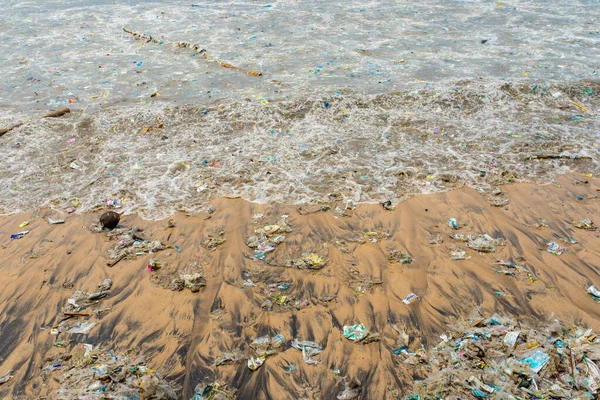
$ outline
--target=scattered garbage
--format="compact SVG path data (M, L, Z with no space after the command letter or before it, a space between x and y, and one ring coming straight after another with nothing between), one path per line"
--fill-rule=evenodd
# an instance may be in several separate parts
M355 325L343 327L343 335L348 339L356 343L366 344L378 341L381 339L379 333L372 333L366 328L364 324L360 323Z
M547 251L558 256L562 255L563 253L567 252L567 248L561 246L555 242L548 242L550 243L546 243L546 251Z
M117 213L113 211L107 211L100 216L99 221L102 226L103 229L106 229L111 230L117 227L120 220L120 215Z
M57 220L48 217L47 219L46 217L47 222L51 225L60 224L64 224L65 220L63 219L55 219Z
M30 231L23 231L15 234L11 234L10 238L13 239L20 239L27 235Z
M599 228L597 228L592 220L588 218L584 218L586 219L579 220L574 221L573 224L576 228L588 230L593 231L595 231Z
M411 303L419 298L416 294L412 293L411 293L401 301L407 305L411 304Z
M600 339L589 329L562 327L557 320L542 328L517 324L514 320L494 315L490 318L458 322L451 326L451 332L445 335L445 339L429 351L420 350L416 353L402 352L405 364L427 369L426 379L414 381L412 393L406 398L412 399L443 398L530 398L534 399L551 398L595 398L600 390L600 370L596 364L600 358Z
M311 359L311 357L319 354L323 351L322 346L317 343L312 341L302 340L295 338L291 344L292 347L301 351L303 355L304 361L308 364L317 364L321 361Z
M90 307L97 305L110 294L110 290L112 287L112 282L108 277L97 285L97 292L89 293L77 290L73 294L67 301L67 303L63 308L63 316L60 323L54 331L56 333L64 332L74 334L88 334L93 327L98 324L95 322L78 320L80 318L86 318L95 315L100 315L109 309L92 308Z
M411 264L414 259L411 255L403 253L403 252L396 250L390 250L389 252L388 259L391 263L392 262L403 264Z
M248 368L253 371L262 366L268 356L275 354L280 347L285 343L285 338L280 332L274 336L267 335L254 339L250 345L250 346L254 351L255 355L248 358Z
M83 345L83 350L76 351L81 346L76 346L72 352L72 356L64 367L65 372L60 381L60 388L57 393L58 397L66 400L73 399L96 398L96 396L103 398L126 398L130 399L143 398L174 400L178 398L172 387L154 370L145 365L144 358L135 356L133 352L115 355L111 350L89 345Z
M159 241L150 241L146 239L142 230L138 228L134 228L129 230L122 228L116 228L106 233L107 237L109 241L116 241L116 244L108 250L110 260L106 263L111 268L124 258L135 259L138 255L142 255L160 252L171 245L165 246Z

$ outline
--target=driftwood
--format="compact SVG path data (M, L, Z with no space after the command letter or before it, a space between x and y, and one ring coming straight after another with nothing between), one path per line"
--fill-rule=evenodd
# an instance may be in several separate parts
M71 112L72 111L68 108L64 108L57 110L40 116L41 119L46 118L53 118L60 117ZM16 124L7 128L4 128L0 129L0 137L16 128L21 127L24 123L25 122L20 122Z
M531 155L526 157L525 160L540 159L570 159L574 160L591 159L591 157L587 156L571 156L567 155L547 154L545 155L543 154L539 155Z
M190 48L194 50L198 54L202 54L207 60L216 64L224 68L235 70L249 75L256 76L262 76L261 72L254 70L247 70L233 65L226 62L220 61L213 58L208 54L206 50L202 48L197 44L193 44L186 42L175 42L174 45L181 48ZM154 38L150 35L141 34L130 30L123 27L123 31L133 36L139 40L143 40L147 43L164 43L164 40L158 40Z
M21 122L17 124L7 128L0 129L0 137L14 129L24 124Z
M40 116L40 118L53 118L60 117L71 112L72 111L68 108L63 108Z

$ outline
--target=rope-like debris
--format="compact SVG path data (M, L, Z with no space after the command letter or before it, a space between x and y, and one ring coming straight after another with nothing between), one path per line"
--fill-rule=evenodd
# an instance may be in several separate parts
M196 54L200 54L204 56L207 60L216 64L224 68L235 70L242 72L249 75L256 76L262 76L261 72L254 70L249 70L238 67L233 65L226 62L220 61L213 58L208 54L206 50L202 48L197 44L193 44L183 41L173 43L175 46L181 48L190 48L194 50ZM138 40L143 40L147 43L168 43L163 40L158 40L150 35L141 34L130 30L123 27L123 31L134 36Z

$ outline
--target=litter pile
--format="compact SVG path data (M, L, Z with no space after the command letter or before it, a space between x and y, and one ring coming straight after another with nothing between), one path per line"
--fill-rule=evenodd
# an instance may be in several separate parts
M207 240L204 242L203 246L209 250L213 251L217 249L217 247L223 244L226 240L224 237L224 231L220 230L219 230L209 235Z
M262 260L266 259L267 253L274 251L278 245L285 239L284 233L288 233L292 230L287 221L290 215L282 215L278 223L274 224L266 225L261 228L255 230L256 236L251 236L246 239L246 243L249 247L254 249L254 258ZM254 214L254 220L262 218L262 214Z
M588 230L592 231L596 231L598 229L597 228L592 220L588 218L580 220L574 221L573 224L576 228Z
M235 400L237 397L237 389L228 389L227 384L222 381L215 381L208 384L198 384L195 388L195 393L191 400Z
M298 310L309 305L309 301L297 299L293 294L288 292L291 285L291 281L280 281L265 285L264 293L266 298L261 305L261 308L266 311L285 312L291 309L296 309Z
M390 250L389 252L388 259L390 262L404 264L411 264L414 259L411 255L407 254L404 253L398 250Z
M55 334L64 332L74 334L88 334L91 329L96 325L96 322L87 321L83 321L78 318L90 317L94 315L99 315L111 309L90 308L95 305L99 304L101 300L105 298L110 294L110 290L112 286L112 282L108 277L97 285L97 292L89 293L77 290L73 293L72 297L67 300L67 304L63 309L63 318L57 327L51 332Z
M147 267L151 271L150 278L151 282L169 290L176 291L182 291L188 289L194 293L199 292L201 288L206 286L206 280L203 267L195 262L188 265L182 268L177 266L172 266L169 264L162 264L151 260Z
M309 252L311 253L303 253L300 257L293 259L289 259L284 262L282 266L290 268L305 269L320 270L325 266L328 261L328 259L315 253Z
M543 328L533 328L518 324L513 320L495 315L490 318L455 324L450 333L441 336L442 342L428 352L421 350L412 354L406 349L398 354L406 364L426 369L426 379L414 382L410 400L455 397L484 399L489 398L501 399L524 398L538 399L543 398L596 398L600 385L600 369L596 363L600 358L600 340L590 329L562 327L557 320Z
M68 365L63 365L64 374L60 381L61 386L58 392L58 397L62 399L121 398L134 399L141 398L148 399L174 399L178 398L172 387L153 370L145 365L144 357L136 357L131 353L119 355L114 355L110 350L86 344L79 344L72 350Z
M125 228L118 228L108 231L106 235L109 241L117 241L109 250L109 260L106 264L110 267L115 265L124 258L134 259L139 255L143 255L157 252L163 250L168 246L163 245L160 241L151 241L146 239L142 230L138 228L134 228L129 230ZM98 232L98 226L94 229Z

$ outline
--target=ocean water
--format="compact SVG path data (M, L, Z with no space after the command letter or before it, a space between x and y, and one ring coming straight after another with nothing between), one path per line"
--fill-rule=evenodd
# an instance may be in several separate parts
M400 201L408 197L468 185L484 193L496 185L512 181L551 182L557 174L572 171L599 174L600 12L595 1L367 1L143 1L67 0L50 2L3 0L0 16L0 129L25 122L0 138L0 214L47 207L85 211L112 204L151 219L163 218L177 211L197 212L219 196L241 197L254 202L316 203L336 199L360 202ZM44 113L68 106L73 112L61 118L37 118ZM534 159L538 154L561 156L557 159ZM122 28L145 35L142 41Z

